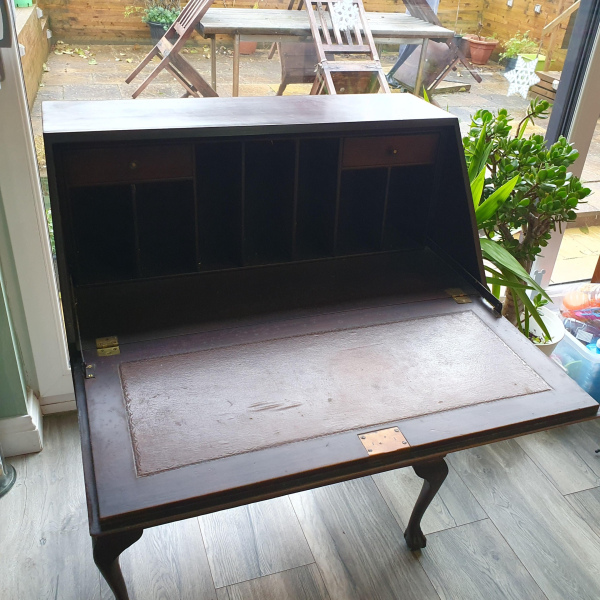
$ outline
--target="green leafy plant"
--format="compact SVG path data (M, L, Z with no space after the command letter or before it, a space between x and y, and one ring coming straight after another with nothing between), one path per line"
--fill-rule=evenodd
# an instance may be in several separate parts
M165 30L169 28L177 18L181 11L179 0L145 0L143 6L133 5L126 6L124 13L126 17L134 15L141 15L141 20L145 23L157 23L162 24Z
M52 254L55 255L56 253L54 233L52 215L51 210L52 209L48 208L44 211L46 212L46 216L48 231L50 242Z
M480 242L482 255L485 260L486 280L493 293L499 298L501 287L509 288L525 307L528 328L529 311L527 307L531 304L527 292L531 290L538 292L538 296L549 299L546 293L513 256L497 241L488 237L481 237ZM476 221L479 228L497 212L513 191L518 181L518 175L496 190L485 200L481 201L485 180L485 168L483 168L478 175L471 180L471 190L474 204ZM549 336L545 325L539 316L539 312L535 312L532 317L540 326L545 335ZM518 327L525 333L520 321Z
M507 288L503 314L523 331L525 318L532 317L548 336L538 311L526 292L534 288L546 300L548 296L529 275L534 261L548 243L553 230L576 218L575 208L590 192L567 169L580 155L563 137L548 148L542 135L535 134L525 137L526 126L537 118L547 118L549 105L547 101L535 99L531 103L525 116L517 125L513 135L512 119L504 108L495 113L481 109L473 116L469 131L463 142L475 202L478 226L485 236L481 241L482 251L492 266L486 269L491 276L488 281L494 294L499 297L501 285ZM480 211L490 198L498 199L498 192L510 183L514 184L502 202L494 202L494 210ZM507 254L511 256L512 261L507 261ZM504 252L498 253L500 246Z
M545 327L543 336L535 335L530 327L531 315L528 309L524 308L520 324L520 328L524 335L536 343L546 343L552 340ZM535 309L537 315L541 315L541 308L550 302L548 298L541 295L542 294L538 294L532 298L532 303Z
M529 38L529 31L526 31L524 34L518 33L504 43L504 51L499 56L500 60L512 58L516 57L521 54L532 54L538 52L538 42Z

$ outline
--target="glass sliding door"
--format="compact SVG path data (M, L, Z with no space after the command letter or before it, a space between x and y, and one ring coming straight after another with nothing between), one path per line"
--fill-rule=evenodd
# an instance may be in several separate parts
M48 412L74 408L71 379L62 324L62 320L37 163L15 25L15 10L12 0L0 0L2 7L2 31L4 43L0 45L0 58L2 65L2 79L0 85L0 174L2 237L0 244L3 264L11 266L11 275L6 282L11 302L11 308L22 352L27 383L40 398L43 411Z

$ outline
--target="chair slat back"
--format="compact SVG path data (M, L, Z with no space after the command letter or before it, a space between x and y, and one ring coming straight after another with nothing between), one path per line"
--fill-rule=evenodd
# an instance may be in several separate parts
M191 36L195 28L212 4L214 0L190 0L184 7L175 21L165 34L170 40L175 32L179 38L177 45L180 46Z
M375 45L366 20L366 14L361 0L351 0L350 4L355 10L356 18L354 22L345 27L336 16L336 6L340 0L309 0L306 6L308 11L312 34L318 46L319 53L323 60L325 53L367 54L372 60L378 60Z
M425 0L403 0L403 1L411 16L430 23L441 26L441 22L433 10Z

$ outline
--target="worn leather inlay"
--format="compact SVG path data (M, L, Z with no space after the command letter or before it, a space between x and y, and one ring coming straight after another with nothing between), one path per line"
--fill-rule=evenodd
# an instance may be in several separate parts
M147 475L165 470L287 443L495 400L544 391L551 388L471 311L367 327L299 336L121 364L121 377L130 426L138 475Z

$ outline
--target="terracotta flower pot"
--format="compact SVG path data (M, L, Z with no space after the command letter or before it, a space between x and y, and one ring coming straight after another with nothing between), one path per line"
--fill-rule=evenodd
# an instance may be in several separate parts
M470 47L470 39L478 37L474 34L465 34L464 33L462 42L461 49L465 55L465 57L469 59L471 58Z
M257 47L257 42L247 41L240 41L239 46L239 51L241 55L251 55L256 51Z
M471 55L471 63L478 65L486 65L494 49L499 42L500 41L489 38L480 39L476 38L470 38L469 42Z

